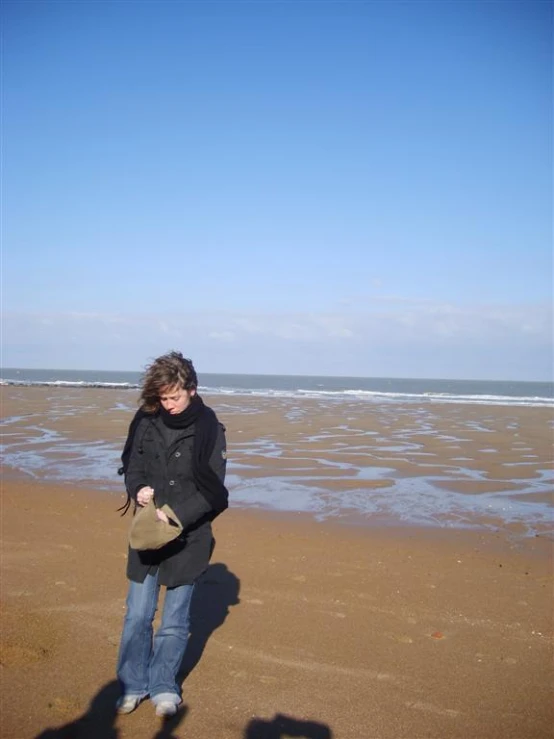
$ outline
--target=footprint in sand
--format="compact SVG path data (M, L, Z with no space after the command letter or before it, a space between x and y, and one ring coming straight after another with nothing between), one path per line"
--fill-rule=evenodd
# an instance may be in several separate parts
M265 676L259 676L259 681L264 684L273 684L277 683L277 678L263 675Z
M452 709L448 709L433 705L433 704L426 703L419 701L414 702L406 702L405 705L408 708L431 713L432 714L451 717L453 718L459 716L459 711Z
M68 586L66 582L64 581L56 581L54 586L63 587L72 592L76 592L77 588L76 587Z
M306 576L302 575L292 576L292 580L296 582L306 582Z
M79 710L80 706L77 702L69 698L56 697L52 701L48 703L48 708L53 709L62 714L68 714L75 713Z
M3 645L2 652L2 665L5 667L23 667L47 659L50 655L49 650L45 648L9 643Z
M329 615L335 618L343 619L347 617L345 613L332 611L323 610L318 612Z
M409 644L413 643L413 638L407 635L400 635L393 633L389 632L384 635L391 640L403 644Z

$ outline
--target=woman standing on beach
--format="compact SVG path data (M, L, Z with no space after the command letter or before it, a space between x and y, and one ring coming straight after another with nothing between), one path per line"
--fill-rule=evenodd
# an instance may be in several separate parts
M173 716L182 700L177 676L188 641L190 604L196 580L207 568L215 542L212 534L211 521L228 506L228 493L224 485L226 458L225 430L212 410L205 405L197 392L197 376L192 363L177 352L171 352L158 358L147 368L142 385L141 405L131 424L122 458L128 502L135 501L135 512L155 503L154 521L166 526L171 523L161 506L169 506L182 528L182 533L161 548L153 549L129 547L127 573L130 582L117 668L122 694L117 703L117 712L124 714L131 712L149 695L159 716ZM161 625L154 636L152 624L162 584L166 589Z

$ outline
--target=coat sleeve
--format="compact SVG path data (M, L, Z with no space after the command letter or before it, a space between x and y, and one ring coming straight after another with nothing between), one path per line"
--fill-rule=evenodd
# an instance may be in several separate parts
M145 430L144 425L145 421L142 421L138 426L134 435L125 474L125 484L129 496L135 501L137 493L141 488L149 484L146 477L146 472L143 455L141 447L142 439Z
M212 513L212 509L209 503L203 495L197 490L191 495L175 503L172 507L180 522L185 530L190 528L207 517ZM218 424L218 432L214 448L209 463L212 469L222 482L224 481L226 466L226 447L225 428L220 424Z
M227 455L226 444L225 427L220 423L218 423L218 430L216 442L209 463L211 468L217 475L222 483L224 483L226 471L226 465Z

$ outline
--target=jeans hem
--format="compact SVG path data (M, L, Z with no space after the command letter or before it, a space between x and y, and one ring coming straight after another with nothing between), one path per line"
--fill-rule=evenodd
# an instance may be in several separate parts
M177 707L182 702L180 696L173 692L162 692L155 695L151 695L151 702L155 705L161 702L169 702L174 703Z
M148 697L149 695L148 691L144 692L139 692L125 691L121 693L121 698L130 698L137 699L142 701Z

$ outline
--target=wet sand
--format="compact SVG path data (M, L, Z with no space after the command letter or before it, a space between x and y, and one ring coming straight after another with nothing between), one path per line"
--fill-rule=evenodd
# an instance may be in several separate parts
M448 526L473 525L476 518L490 527L530 533L553 534L554 474L554 419L550 408L418 403L375 403L351 400L211 396L207 398L228 429L228 484L234 505L310 511L320 519L341 519L372 526L375 520ZM25 469L25 476L48 482L64 482L119 491L122 483L115 473L130 417L136 406L137 391L66 388L0 387L6 476Z
M2 474L2 630L0 736L4 739L279 739L294 737L310 739L536 739L553 737L552 684L553 628L551 519L534 536L521 536L527 529L504 514L479 516L468 509L467 518L489 530L397 526L389 510L363 513L336 505L355 491L376 494L392 481L400 490L404 479L424 481L439 473L445 494L460 485L464 500L478 499L492 489L548 504L553 491L540 482L545 470L552 470L551 413L548 409L388 406L271 399L212 399L228 430L231 486L237 495L248 485L295 479L294 494L317 481L319 498L332 494L333 515L318 521L306 513L270 513L234 507L214 522L218 546L195 595L191 638L184 668L183 705L177 717L162 723L148 701L130 716L116 717L113 708L118 692L114 674L126 592L125 565L128 519L115 512L124 499L114 469L136 395L132 393L42 388L0 388L8 464ZM364 478L360 472L378 467L383 475Z

